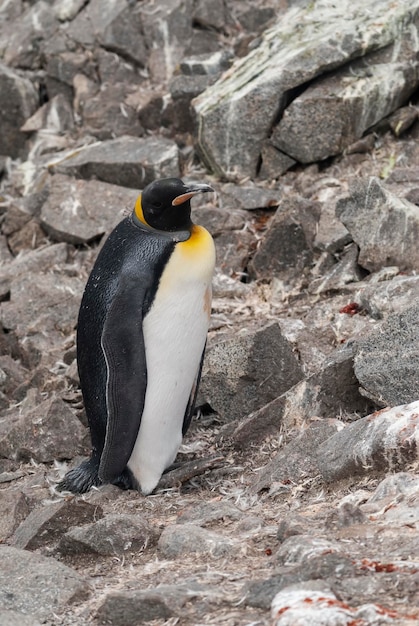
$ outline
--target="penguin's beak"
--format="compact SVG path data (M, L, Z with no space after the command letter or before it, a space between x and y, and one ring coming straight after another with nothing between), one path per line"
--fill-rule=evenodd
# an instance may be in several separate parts
M185 193L182 194L176 197L172 200L172 205L177 206L189 200L194 196L200 193L213 192L215 191L210 185L201 183L203 184L193 184L187 187Z

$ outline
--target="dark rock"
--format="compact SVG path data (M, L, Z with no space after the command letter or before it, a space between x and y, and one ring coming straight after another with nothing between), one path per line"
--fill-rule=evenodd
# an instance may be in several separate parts
M345 247L340 259L324 276L314 279L309 286L309 292L315 294L319 294L332 291L341 291L349 284L356 282L360 282L364 277L364 273L358 264L359 249L357 245L353 243Z
M139 138L125 136L117 139L106 141L87 147L76 154L65 159L54 167L56 172L88 179L95 177L102 181L136 189L142 188L156 178L173 177L179 176L178 149L175 143L167 139L155 137Z
M246 584L242 591L244 598L244 605L268 610L274 597L280 590L305 579L303 573L299 567L283 567L274 575L267 579L254 580Z
M401 270L419 269L419 250L417 244L419 236L419 208L406 200L399 198L384 188L380 181L376 178L357 181L353 186L349 197L339 200L336 207L336 213L347 228L360 249L359 264L369 271L376 271L384 266L395 265L399 266Z
M99 238L106 232L110 232L124 216L127 209L133 209L138 193L122 187L94 180L88 181L74 179L70 177L56 174L51 178L49 196L42 208L41 217L41 223L46 232L56 241L64 241L75 244L86 243Z
M278 149L268 140L266 140L261 149L261 164L259 172L260 178L273 179L277 179L289 169L295 165L297 161Z
M258 278L272 279L272 275L287 279L300 276L305 267L309 267L313 261L313 243L316 231L316 227L320 214L319 205L299 197L295 196L281 201L273 219L264 237L251 262L251 271Z
M204 91L207 86L214 80L211 76L205 75L192 75L190 76L180 75L175 77L171 80L170 87L170 92L172 100L172 115L174 128L177 132L184 133L194 133L196 125L196 115L191 103L194 98Z
M93 520L103 516L103 512L100 506L91 504L81 500L70 499L42 506L41 508L37 508L31 512L16 530L11 540L11 545L17 548L29 550L35 550L46 545L50 546L61 537L70 527L82 524L87 524Z
M12 534L29 513L29 503L27 498L21 491L11 490L0 490L0 506L2 513L0 520L0 543L4 543Z
M318 449L322 442L326 441L338 432L340 424L337 420L326 420L314 421L299 435L283 447L274 457L258 474L257 479L252 486L252 491L257 492L268 489L275 490L277 482L283 485L294 484L305 478L318 474L317 459Z
M0 424L0 456L7 458L13 458L29 460L31 458L39 462L50 462L56 459L71 458L85 451L84 444L86 433L85 429L68 406L59 398L53 398L40 402L34 389L34 394L28 394L26 405L22 405L19 412L11 410L9 415Z
M226 519L237 520L242 518L243 514L239 509L226 501L221 501L219 502L203 502L189 507L181 512L178 516L176 522L178 524L192 523L204 527L210 525L214 522Z
M44 41L53 36L59 25L55 17L54 13L46 2L40 0L35 4L27 9L24 15L15 20L10 29L10 34L4 56L5 63L14 67L19 67L29 69L35 69L40 67L43 51L43 45Z
M145 519L138 515L116 514L110 514L97 521L79 526L77 521L73 526L61 539L58 546L58 550L61 554L68 555L98 554L104 556L122 555L128 553L138 553L144 550L154 539L153 533ZM95 517L91 516L88 522Z
M0 154L8 155L14 158L18 157L22 152L25 146L26 136L20 129L24 123L35 111L38 105L38 96L34 87L28 79L22 77L4 65L0 63L0 109L2 112L2 131L0 135Z
M335 216L335 203L327 202L322 205L320 217L317 230L314 241L314 247L321 250L325 250L333 254L344 249L344 247L352 241L351 235L339 219Z
M369 473L373 470L381 471L402 469L417 458L415 439L418 427L419 407L419 401L411 404L382 410L359 420L347 426L320 444L317 453L317 465L323 477L327 482L331 482L359 474Z
M97 48L94 53L94 59L97 66L97 70L103 87L108 83L116 85L123 83L132 86L142 83L144 79L141 75L137 66L133 63L118 55L114 52L110 52L101 48ZM85 69L83 73L87 73ZM89 77L94 77L89 74Z
M417 109L413 107L407 106L408 107L403 107L391 115L389 122L390 127L396 137L400 136L414 124L418 118L418 113Z
M90 590L87 581L75 571L53 559L44 557L34 553L12 547L0 546L0 598L3 609L21 612L44 620L50 618L63 610L70 603L81 602L87 598Z
M419 305L414 305L399 314L392 314L383 325L375 331L371 333L356 346L355 365L355 374L361 386L363 394L384 406L394 406L404 403L412 402L419 397L419 380L417 374L419 366Z
M246 448L249 444L254 445L262 442L266 436L278 433L281 426L289 429L307 423L313 416L325 418L333 418L339 415L348 415L356 413L366 414L371 408L371 403L359 393L359 385L353 369L353 350L348 347L335 352L327 358L321 368L251 415L237 426L231 436L234 445L241 449ZM282 471L283 456L279 453L280 465ZM313 435L316 430L317 426L312 423ZM305 436L311 437L308 431L303 437L306 446ZM292 452L284 450L285 455ZM298 468L298 458L295 464ZM300 468L305 468L303 463Z
M242 418L270 401L280 393L288 389L302 378L303 374L290 345L284 338L278 325L273 324L260 329L251 331L208 345L201 384L201 394L213 409L229 421L238 418ZM260 363L264 363L264 367L260 368Z
M158 589L152 590L143 590L115 591L107 594L104 600L99 607L95 616L95 623L102 625L112 624L114 626L132 626L133 623L142 624L151 621L157 620L161 623L165 621L176 614L172 607L172 603L167 599L166 594Z
M222 535L189 523L187 524L179 524L168 526L163 530L158 542L158 549L160 553L164 558L173 559L186 555L195 554L204 554L214 557L227 557L238 553L240 546L231 539L222 536Z
M136 109L130 104L132 95L135 89L131 84L117 83L105 83L100 90L87 97L83 97L83 101L80 107L80 111L86 132L90 133L101 140L112 140L113 138L128 135L136 137L143 135L143 129L140 123Z

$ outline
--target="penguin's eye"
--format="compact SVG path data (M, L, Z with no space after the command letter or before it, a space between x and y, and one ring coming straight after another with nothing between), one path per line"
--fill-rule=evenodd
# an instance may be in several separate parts
M153 207L157 209L161 208L162 206L162 202L156 201L157 202L153 202Z

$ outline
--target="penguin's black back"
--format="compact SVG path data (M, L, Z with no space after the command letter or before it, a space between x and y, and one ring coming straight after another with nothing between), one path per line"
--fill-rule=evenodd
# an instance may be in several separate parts
M123 220L111 233L99 254L86 285L79 312L77 332L77 361L82 392L92 440L92 461L99 463L104 444L106 432L107 414L106 396L107 368L104 355L101 347L102 333L106 317L118 287L122 275L138 276L138 280L142 282L145 293L144 301L139 304L137 314L142 320L151 307L163 270L175 246L175 240L156 232L147 231L135 224L130 216Z

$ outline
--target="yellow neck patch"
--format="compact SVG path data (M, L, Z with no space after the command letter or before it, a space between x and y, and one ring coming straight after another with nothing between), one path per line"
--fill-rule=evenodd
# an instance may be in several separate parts
M134 211L136 216L140 222L141 222L147 226L149 226L146 221L144 217L143 212L141 198L141 194L140 194L137 199L135 205Z

